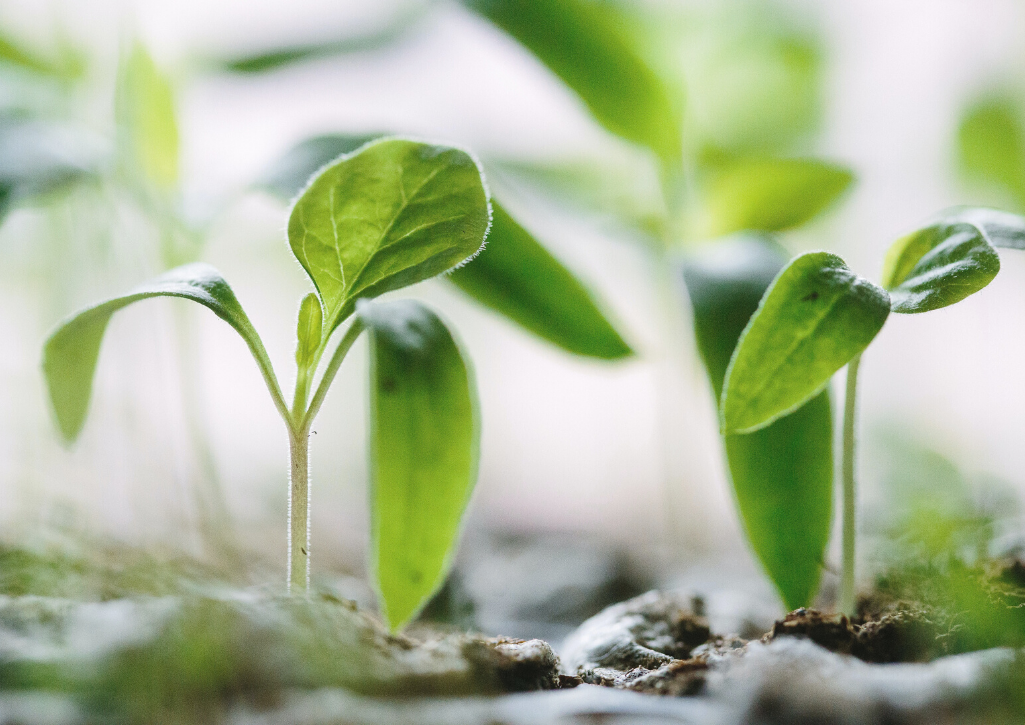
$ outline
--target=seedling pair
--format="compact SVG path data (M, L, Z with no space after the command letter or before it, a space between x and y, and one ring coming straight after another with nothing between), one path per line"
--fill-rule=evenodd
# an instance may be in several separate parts
M444 323L426 307L412 300L372 302L373 298L453 269L478 254L489 230L491 210L486 186L476 160L459 149L394 138L376 141L324 168L293 204L288 225L289 245L317 290L302 299L297 323L296 384L291 406L286 401L263 343L227 282L209 264L182 265L133 291L90 308L62 323L44 345L44 370L57 421L65 440L74 441L84 425L102 337L112 314L134 302L160 296L187 298L208 308L237 331L249 347L288 433L291 468L288 550L288 585L292 591L306 591L310 580L308 442L311 426L348 351L362 332L368 332L371 358L371 562L384 614L394 629L409 621L444 579L462 516L476 480L479 433L476 393L469 365ZM342 338L329 350L337 331Z
M842 469L843 492L841 612L853 614L855 603L855 467L857 379L861 355L882 328L890 312L905 314L921 313L954 304L986 286L999 271L1000 262L996 247L1025 248L1025 218L989 209L959 208L942 213L933 223L896 241L886 256L880 286L853 273L839 256L824 252L810 252L794 258L772 282L739 339L726 372L720 406L722 432L726 436L752 434L797 411L826 388L832 375L846 364L847 376L843 426ZM822 552L806 551L808 557Z

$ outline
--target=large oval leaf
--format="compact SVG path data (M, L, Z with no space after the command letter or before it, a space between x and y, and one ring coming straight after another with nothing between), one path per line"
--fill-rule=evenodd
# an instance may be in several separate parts
M736 502L749 543L790 610L809 605L817 591L831 524L833 477L832 414L828 389L822 392L796 411L751 434L724 436L725 449ZM716 399L720 396L728 363L739 337L772 280L788 261L784 250L768 236L743 235L717 244L687 258L684 275L693 310L696 338Z
M882 327L890 311L890 302L886 291L853 273L838 256L824 252L810 252L795 258L777 277L765 294L756 312L742 334L733 355L726 375L721 404L722 429L725 434L752 432L795 410L821 390L835 372L866 348Z
M44 344L43 368L54 412L62 435L68 443L77 438L85 422L92 390L92 382L101 344L108 322L115 312L137 301L163 296L184 298L202 304L228 323L242 336L258 363L279 409L283 411L283 403L270 361L261 340L228 284L216 269L207 264L195 263L176 268L123 296L106 301L80 312L59 325Z
M631 356L632 350L600 311L588 290L495 202L493 222L486 249L470 264L456 270L449 278L454 284L481 303L513 320L537 335L573 353L604 359L616 359Z
M425 307L411 299L385 303L360 303L359 315L369 331L371 354L371 568L375 575L383 613L394 631L410 620L444 581L460 529L460 523L476 481L479 444L479 418L475 387L467 360L440 319Z
M325 333L329 334L354 310L356 298L368 298L436 276L468 260L482 248L490 221L489 199L477 161L463 150L402 139L385 139L371 143L322 171L296 201L289 218L288 235L292 250L313 281L324 303Z
M811 159L764 158L730 159L711 170L703 186L704 208L701 213L704 217L703 227L696 230L701 236L716 237L744 230L775 231L789 229L803 224L831 205L853 183L854 177L849 169L834 164Z
M493 220L486 247L473 263L458 268L449 277L450 281L484 305L502 314L531 332L573 353L605 359L616 359L631 355L632 351L602 312L588 289L504 210L497 201L492 200ZM292 197L306 184L313 173L341 155L353 151L379 135L366 136L337 134L314 137L299 143L284 155L264 177L262 185L270 191L284 198Z
M985 287L998 273L1000 266L999 256L990 241L989 227L1005 244L1019 238L1012 227L1004 223L1009 216L978 209L955 209L940 215L933 224L903 237L893 244L887 254L882 275L882 284L890 293L893 312L918 313L941 308L957 302Z
M680 163L682 139L680 115L664 84L635 50L627 34L622 31L624 21L609 3L598 3L587 0L465 0L466 5L518 40L580 97L598 121L613 133L652 149L661 159L674 166Z

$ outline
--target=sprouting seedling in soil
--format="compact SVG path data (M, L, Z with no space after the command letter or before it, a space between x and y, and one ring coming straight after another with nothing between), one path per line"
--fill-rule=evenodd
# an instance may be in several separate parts
M225 279L206 263L181 266L127 294L90 307L61 324L45 343L43 366L56 419L65 440L74 441L85 422L102 336L113 313L134 302L160 296L187 298L209 309L239 332L256 361L288 432L291 469L288 548L288 584L291 591L307 591L310 577L308 457L310 428L348 351L364 329L368 334L371 358L371 555L371 564L385 616L394 630L409 621L443 580L476 477L479 430L476 392L468 362L442 321L426 307L412 300L372 302L372 298L451 270L479 253L490 226L490 202L478 162L462 150L397 138L376 141L322 169L293 205L288 224L289 245L317 288L302 300L298 314L295 389L291 406L286 402L262 341ZM349 323L332 353L327 356L335 332Z
M930 225L897 240L886 255L881 287L853 273L839 256L824 252L810 252L796 257L776 276L740 337L727 369L720 404L721 429L726 436L753 433L796 411L825 389L834 373L847 364L842 453L842 562L840 611L852 615L855 603L855 465L857 378L861 355L883 326L890 312L907 314L924 312L952 305L986 286L999 271L1000 261L995 247L1025 248L1025 218L989 209L957 208L942 213ZM780 537L788 533L780 526Z

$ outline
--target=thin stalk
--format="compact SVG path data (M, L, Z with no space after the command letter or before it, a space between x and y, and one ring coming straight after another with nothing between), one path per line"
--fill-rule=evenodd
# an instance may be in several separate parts
M296 592L308 593L310 578L310 525L309 448L309 430L304 426L297 430L290 430L290 486L289 509L288 558L287 569L289 593Z
M311 539L310 518L311 502L309 464L309 433L311 425L325 399L328 390L346 354L364 328L358 317L346 332L335 351L307 408L306 404L312 379L311 369L300 369L297 378L292 412L283 414L288 425L290 454L289 520L287 574L288 592L308 592L310 580L310 543Z
M855 468L856 446L856 417L857 379L860 360L860 355L853 358L848 364L844 412L842 462L843 506L842 531L842 569L839 605L841 613L852 617L856 608L855 593L856 491Z
M329 363L311 400L305 416L301 421L302 426L308 429L323 403L329 388L345 356L365 327L360 319L356 317L338 345Z

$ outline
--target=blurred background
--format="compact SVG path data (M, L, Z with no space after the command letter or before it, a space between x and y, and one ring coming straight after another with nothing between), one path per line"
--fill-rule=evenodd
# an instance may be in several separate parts
M913 0L605 3L623 37L662 79L683 119L684 178L666 182L651 151L606 130L559 77L487 18L487 3L295 0L291 2L40 0L0 6L0 190L6 215L0 228L0 502L4 538L25 540L63 532L202 551L225 521L241 546L284 568L288 439L244 345L226 325L199 307L154 300L114 317L102 350L88 426L74 448L62 448L48 410L39 363L46 332L64 316L192 258L211 262L228 278L261 335L288 390L298 302L311 286L286 244L287 196L267 190L290 149L312 136L395 132L460 144L477 152L503 205L581 280L637 355L613 362L570 354L479 305L442 279L412 289L453 323L475 364L483 412L482 472L469 515L464 557L490 535L581 534L629 552L643 567L684 569L721 561L756 572L734 511L717 430L713 396L694 343L688 301L671 259L748 225L735 219L723 159L818 158L855 176L798 222L770 225L790 253L819 248L837 252L860 274L876 279L889 244L948 205L971 203L1025 209L1025 150L1015 135L1025 103L1025 6L1015 0ZM941 473L923 474L922 491L939 479L957 488L950 509L995 501L1009 531L1025 482L1025 256L1007 253L994 284L961 304L921 316L893 316L862 363L861 462L867 527L885 519L889 483L942 454ZM314 568L360 574L366 546L366 351L358 342L316 423L312 444ZM566 543L579 569L587 547ZM683 186L679 213L665 187Z

